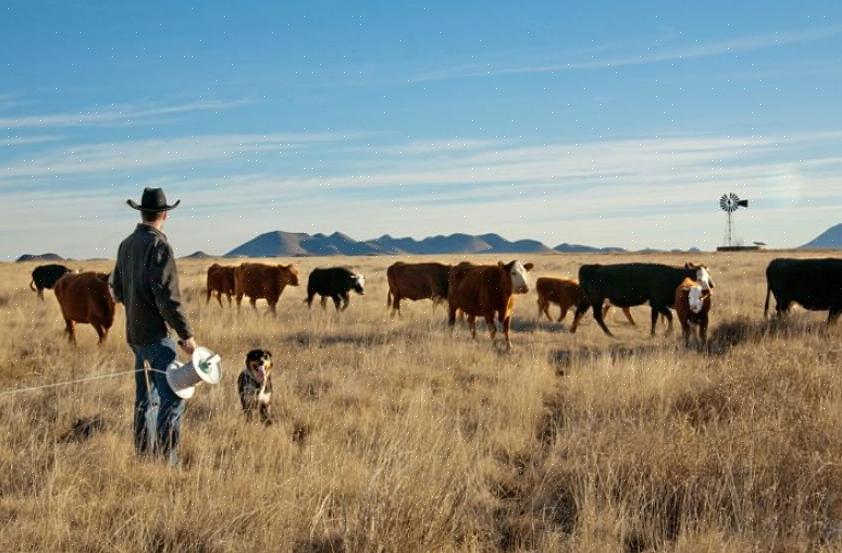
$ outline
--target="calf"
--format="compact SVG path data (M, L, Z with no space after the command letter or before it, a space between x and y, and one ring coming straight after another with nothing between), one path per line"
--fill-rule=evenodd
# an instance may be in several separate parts
M548 320L552 321L549 311L550 304L557 304L560 308L560 314L557 322L562 322L570 308L576 306L582 301L581 288L576 280L547 277L541 277L536 280L536 290L538 294L537 302L539 315L544 314ZM631 325L636 325L628 307L623 307L622 310ZM607 315L611 304L606 304L603 310L603 318Z
M711 290L700 283L686 277L675 291L674 307L682 328L685 344L689 346L692 325L698 326L699 338L702 345L706 344L707 338L707 330L709 322L709 313L711 305Z
M387 307L391 307L391 314L400 313L400 303L402 299L408 299L414 301L431 298L434 304L447 299L449 286L448 281L451 266L439 263L412 263L396 262L387 268L387 277L389 289L387 296Z
M104 273L84 272L65 274L55 285L55 291L66 325L65 331L71 343L75 343L75 330L74 323L87 323L93 326L98 335L100 345L104 340L114 320L115 306L108 284L109 275Z
M215 263L207 269L207 278L206 303L208 303L214 293L221 308L222 304L221 298L223 294L227 297L229 307L235 294L235 267L231 266L223 266Z
M305 301L310 308L316 294L321 295L321 304L324 309L328 297L332 299L337 311L344 311L349 305L350 301L349 292L353 290L360 295L364 295L365 279L363 275L355 273L347 268L339 267L325 269L317 268L309 274L307 297Z
M72 272L70 268L59 264L47 264L36 267L31 274L32 278L29 285L31 290L36 291L40 299L44 300L43 289L53 289L58 280L66 274Z
M534 267L532 263L523 264L516 260L506 264L500 262L496 265L476 265L466 262L461 263L450 269L448 302L449 310L448 325L454 327L457 311L461 310L467 317L473 337L476 337L476 317L480 316L485 318L493 344L497 333L495 317L502 323L507 350L511 350L512 346L509 334L511 316L514 308L514 294L526 294L529 290L529 278L527 273Z
M256 300L266 298L272 314L276 315L276 306L286 285L295 286L299 285L298 271L294 265L270 265L258 263L243 263L235 269L235 293L237 306L240 307L243 296L248 296L252 307L256 309Z

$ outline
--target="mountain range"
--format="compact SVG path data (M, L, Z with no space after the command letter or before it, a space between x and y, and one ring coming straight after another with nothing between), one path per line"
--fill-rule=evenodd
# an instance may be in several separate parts
M398 238L386 235L371 240L357 241L339 231L329 235L272 231L260 235L228 252L225 257L273 257L351 255L400 255L404 254L423 255L429 254L528 253L549 253L554 251L568 253L597 252L623 252L623 248L599 248L565 243L551 249L537 240L524 240L510 241L494 233L475 235L464 234L438 235L418 240L410 237Z
M842 249L842 224L838 224L831 227L809 242L803 245L800 249Z

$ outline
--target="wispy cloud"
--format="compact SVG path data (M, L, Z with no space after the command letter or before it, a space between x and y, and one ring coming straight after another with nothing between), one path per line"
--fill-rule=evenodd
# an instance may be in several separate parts
M167 104L125 104L91 108L77 112L69 112L38 114L31 114L0 118L0 127L10 129L38 128L49 127L77 127L91 125L123 125L130 124L140 119L144 119L200 111L214 111L233 108L250 103L250 99L245 98L233 100L202 99L179 103Z
M654 51L650 47L644 52L634 56L622 55L600 59L554 61L542 64L508 65L504 62L497 64L453 66L422 74L410 80L416 82L501 75L509 75L557 72L575 70L608 68L702 58L747 52L765 48L775 47L810 42L830 38L842 33L842 25L818 28L785 31L776 33L752 35L713 41L705 43L698 40L691 44L675 45L662 51Z
M263 135L253 134L229 134L190 136L165 139L151 139L79 145L64 149L52 149L0 167L0 184L26 179L78 175L112 174L116 171L135 170L149 170L175 166L189 167L191 163L204 162L223 163L239 157L256 155L262 152L281 151L306 147L318 143L342 141L347 138L348 134L325 132L321 133L296 133Z

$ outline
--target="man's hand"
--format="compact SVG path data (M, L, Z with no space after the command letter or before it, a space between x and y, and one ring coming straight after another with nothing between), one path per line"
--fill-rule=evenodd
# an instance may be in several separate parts
M191 337L185 340L179 341L179 343L184 352L188 354L188 355L192 355L197 347L194 337Z

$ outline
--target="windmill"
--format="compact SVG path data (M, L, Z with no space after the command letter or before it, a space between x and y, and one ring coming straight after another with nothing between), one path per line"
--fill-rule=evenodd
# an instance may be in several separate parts
M742 200L734 193L726 193L721 196L720 201L720 208L726 212L727 220L725 235L725 247L731 247L735 246L733 239L733 214L741 207L747 208L749 204L748 200Z

